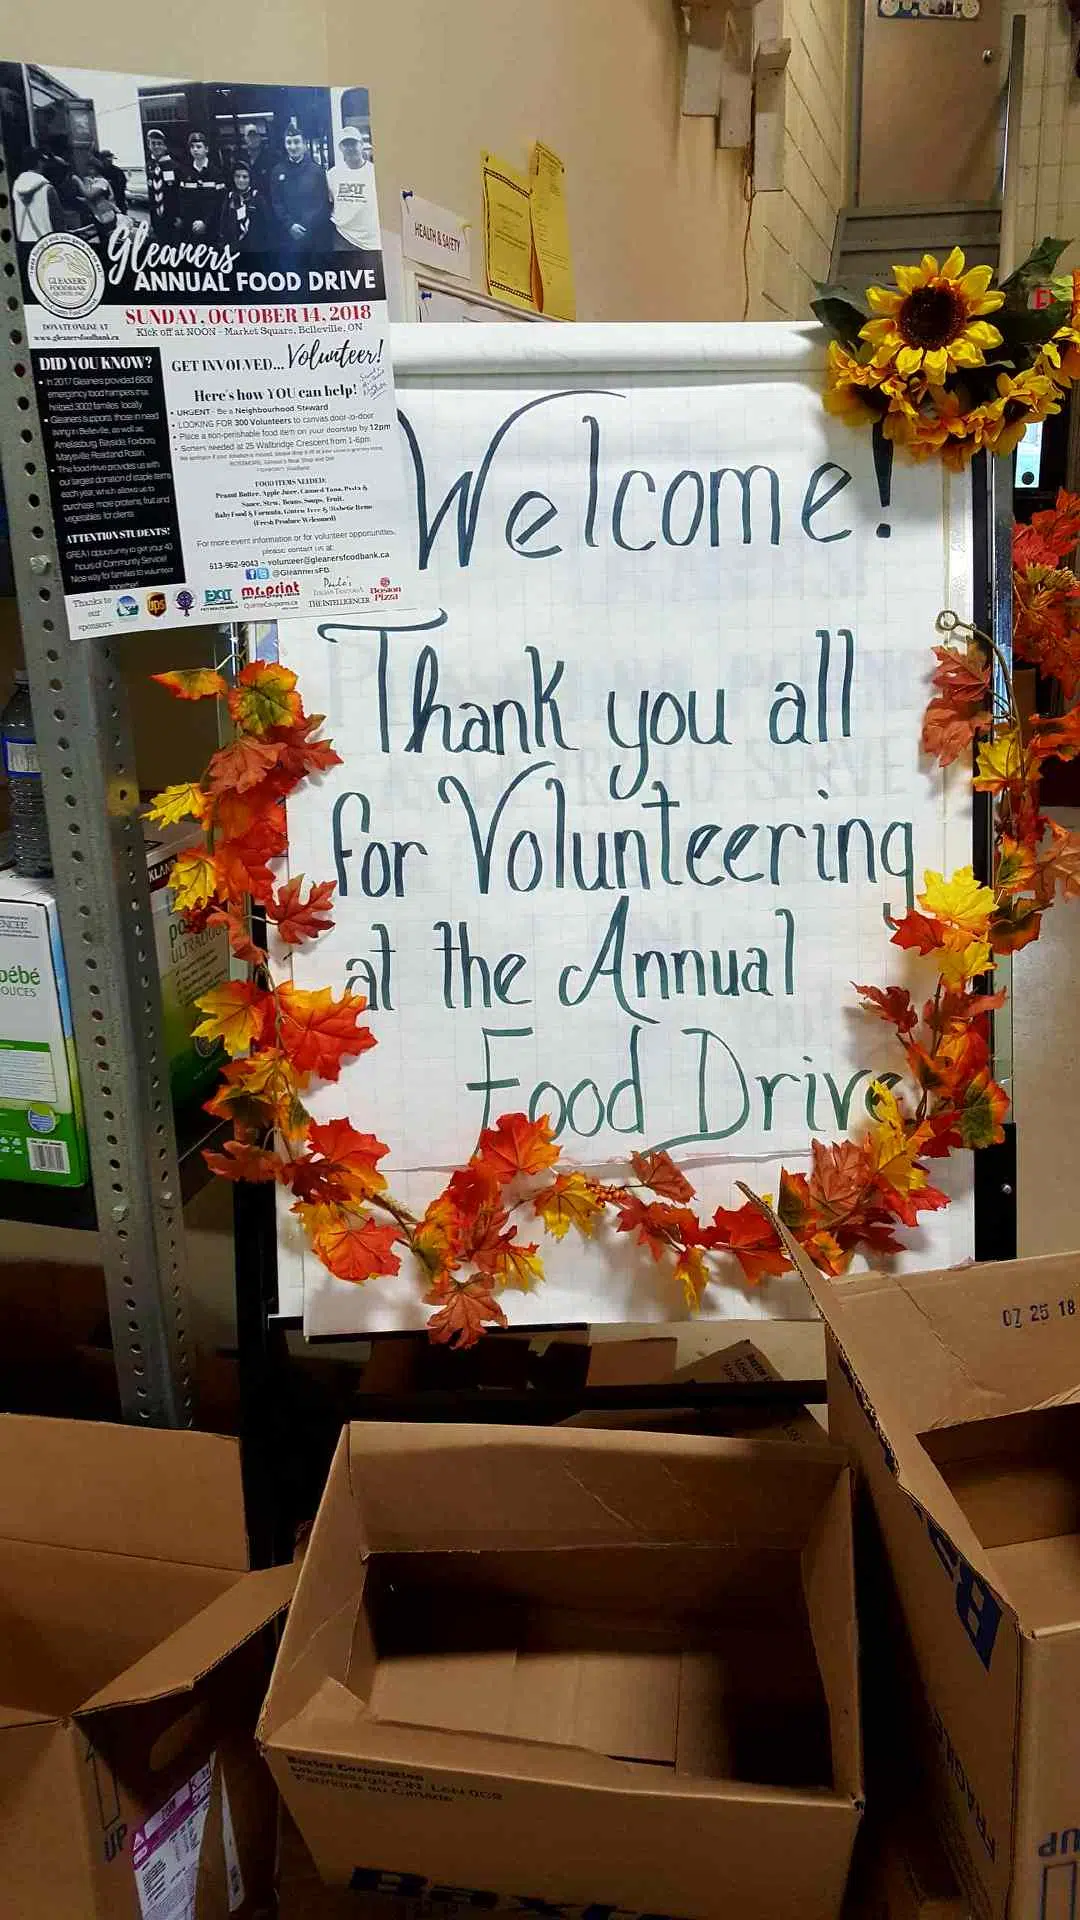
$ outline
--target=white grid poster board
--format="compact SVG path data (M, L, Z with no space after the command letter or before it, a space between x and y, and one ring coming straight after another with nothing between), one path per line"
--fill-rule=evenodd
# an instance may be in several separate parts
M423 603L351 620L279 623L279 649L346 762L289 801L290 870L339 881L335 929L292 961L295 984L366 991L379 1044L310 1101L320 1119L343 1113L387 1142L394 1191L420 1209L501 1111L548 1112L573 1163L614 1172L633 1150L666 1145L695 1183L702 1208L738 1204L736 1178L773 1192L780 1164L805 1169L811 1137L837 1138L859 1122L870 1078L901 1065L887 1027L859 1012L851 983L910 978L884 918L910 905L927 867L946 871L971 859L970 791L919 754L937 611L972 612L971 482L898 462L884 485L869 437L830 420L821 406L822 339L816 327L399 328L393 345ZM625 1236L541 1241L548 1279L533 1293L501 1296L511 1324L669 1320L684 1312L675 1283ZM405 1275L351 1287L326 1273L283 1212L279 1236L281 1311L300 1312L310 1334L422 1325L427 1312ZM965 1155L939 1173L956 1201L909 1236L909 1266L942 1265L972 1253L971 1169ZM802 1284L786 1279L747 1291L734 1269L705 1292L705 1315L744 1317L806 1313Z

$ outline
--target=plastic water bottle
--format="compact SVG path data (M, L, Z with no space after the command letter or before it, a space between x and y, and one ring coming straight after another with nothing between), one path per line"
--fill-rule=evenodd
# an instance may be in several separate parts
M21 877L49 876L53 871L46 818L45 805L27 674L17 670L12 696L0 716L0 746L4 771L8 779L15 869Z

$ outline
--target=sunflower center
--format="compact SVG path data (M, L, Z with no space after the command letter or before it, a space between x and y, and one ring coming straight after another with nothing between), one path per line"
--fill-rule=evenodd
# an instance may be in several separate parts
M966 306L961 297L947 286L929 286L914 290L902 303L897 317L899 329L907 344L925 350L939 349L948 345L963 331L967 318Z

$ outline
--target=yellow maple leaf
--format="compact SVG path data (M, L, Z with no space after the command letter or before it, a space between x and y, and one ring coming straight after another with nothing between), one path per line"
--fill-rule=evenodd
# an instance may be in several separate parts
M461 1241L461 1224L454 1206L444 1193L431 1202L413 1236L412 1250L432 1277L453 1272L458 1264L457 1255Z
M1023 776L1024 760L1020 738L1016 729L1007 729L990 742L980 744L977 757L977 773L973 783L976 790L994 792Z
M876 1172L900 1193L916 1191L927 1184L927 1172L913 1165L931 1130L926 1124L914 1128L907 1122L891 1088L880 1081L873 1081L869 1089L874 1103L874 1121L868 1138Z
M147 810L146 817L157 824L167 827L191 816L200 821L205 818L208 804L207 797L200 785L193 783L177 783L167 787L156 795Z
M928 916L937 919L947 925L981 935L985 933L996 904L993 889L978 883L970 865L959 869L947 880L940 872L927 871L925 875L925 890L919 897L919 905Z
M700 1247L689 1247L681 1254L674 1269L674 1277L683 1287L686 1304L691 1313L699 1310L703 1293L708 1280L708 1275L704 1253Z
M941 978L951 987L958 987L993 967L994 963L990 946L987 940L980 937L973 940L966 940L962 936L948 942L944 947L936 950L936 957Z
M169 882L169 886L176 910L196 910L206 905L215 894L218 876L214 859L211 853L204 848L195 848L182 851L175 860Z
M535 1244L519 1244L515 1242L501 1248L492 1261L491 1270L492 1278L499 1287L509 1287L528 1292L544 1278L544 1267Z
M604 1212L604 1203L596 1195L595 1186L584 1173L576 1170L556 1176L552 1185L536 1194L533 1203L535 1213L542 1218L548 1231L557 1239L562 1239L572 1224L586 1237L591 1237L597 1216Z
M246 1053L262 1035L267 1008L272 1002L269 995L248 981L230 981L212 989L196 999L195 1006L206 1016L193 1031L193 1037L212 1041L221 1038L229 1055L235 1057Z

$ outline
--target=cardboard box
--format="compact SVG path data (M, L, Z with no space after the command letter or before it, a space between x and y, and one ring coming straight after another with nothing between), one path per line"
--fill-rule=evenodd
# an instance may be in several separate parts
M770 1382L783 1377L752 1340L743 1339L676 1369L677 1340L649 1338L637 1340L599 1342L591 1346L586 1385L692 1384ZM643 1409L588 1409L569 1416L562 1424L569 1427L621 1430L630 1429L750 1437L819 1446L825 1436L824 1428L804 1406L778 1407L774 1404L703 1407L682 1405L675 1393L670 1407Z
M9 869L0 871L0 1178L53 1186L82 1186L88 1177L87 1144L72 1027L69 986L53 881L24 879ZM228 939L221 928L190 934L172 908L167 883L177 854L192 838L183 828L157 833L147 828L147 859L156 952L162 992L163 1033L174 1105L189 1105L208 1089L225 1057L219 1043L196 1042L192 1032L201 1017L193 1004L198 996L229 976Z
M256 1914L272 1890L274 1813L272 1787L254 1747L254 1726L269 1667L269 1647L261 1631L288 1602L293 1569L249 1574L237 1443L222 1437L0 1415L0 1913L9 1920L223 1920Z
M475 1905L530 1900L683 1916L738 1914L741 1920L836 1920L859 1816L861 1785L848 1466L835 1450L691 1436L504 1427L370 1424L346 1429L330 1471L260 1725L260 1742L323 1879L368 1893L470 1892Z
M1080 1366L1080 1256L1067 1255L908 1276L863 1276L832 1283L799 1260L828 1325L830 1431L856 1452L881 1533L898 1604L897 1664L916 1675L909 1693L943 1837L977 1920L1072 1920L1080 1910Z
M902 1791L892 1797L884 1813L876 1813L873 1793L857 1840L851 1880L843 1920L971 1920L971 1911L934 1829L929 1807L904 1798Z

